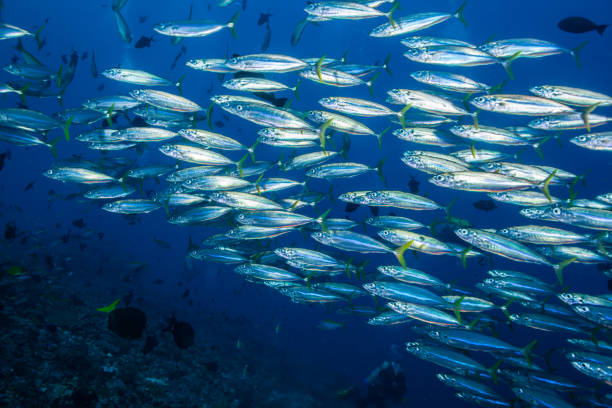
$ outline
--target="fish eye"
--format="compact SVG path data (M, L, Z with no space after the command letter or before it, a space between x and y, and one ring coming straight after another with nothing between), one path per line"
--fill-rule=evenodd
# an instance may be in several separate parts
M578 137L578 140L582 142L586 142L587 141L587 137L584 135L582 135Z
M468 234L468 230L466 229L460 229L459 228L458 233L462 235L466 235Z
M238 62L237 58L231 58L229 61L230 63L235 64Z
M242 111L243 108L242 105L238 105L237 104L236 109L238 112Z
M502 234L508 234L509 232L509 230L505 228L500 231Z
M445 176L441 175L437 175L433 177L433 180L436 181L441 182L445 180Z
M561 209L557 207L558 208L554 208L552 211L553 214L558 216L559 215L561 214Z
M475 98L474 97L474 102L479 103L483 103L487 100L484 97L480 96Z

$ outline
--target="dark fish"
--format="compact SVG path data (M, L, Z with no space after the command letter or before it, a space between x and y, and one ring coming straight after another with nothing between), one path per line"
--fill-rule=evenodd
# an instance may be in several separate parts
M379 207L369 207L370 211L374 216L378 216L379 214Z
M168 242L158 239L154 237L153 240L159 247L167 249L170 248L170 244Z
M612 279L609 279L608 282L608 290L612 291Z
M101 126L104 128L109 127L107 118L106 120L105 118L101 123ZM114 124L116 124L118 119L117 116L112 116L111 118L111 122Z
M81 56L81 60L83 60L87 59L88 55L88 52L86 51L84 52L83 52Z
M91 73L94 78L97 78L98 76L98 71L95 58L95 52L96 51L92 50L91 63L90 67L91 69Z
M473 203L473 206L477 209L484 211L491 211L497 208L496 204L493 200L489 199L483 199L485 200L480 200Z
M51 269L54 267L54 264L52 256L48 255L46 255L45 258L45 263L48 268Z
M596 31L602 36L604 32L608 25L609 24L598 25L590 20L583 17L573 16L574 17L569 17L562 20L558 23L558 27L562 30L566 32L573 33L584 33L592 31Z
M122 338L131 339L136 339L141 337L146 325L146 315L142 310L131 307L124 308L118 308L109 313L108 328Z
M164 282L164 281L160 279L156 279L153 283L153 284L157 284L157 285L165 283Z
M194 331L192 327L189 323L185 322L177 321L173 316L168 321L169 326L162 331L170 331L173 335L174 340L179 348L187 348L194 344L194 339L195 335Z
M99 92L103 90L104 88L104 84L100 84L97 88L97 89Z
M271 29L269 24L268 22L267 27L266 35L264 38L264 42L263 42L261 50L265 52L268 48L270 44L271 38Z
M14 64L15 64L19 62L19 56L18 56L14 54L11 58L11 63Z
M185 54L186 52L187 51L185 46L182 46L179 52L175 58L171 66L171 69L174 69L176 66L178 61L181 57L181 56Z
M349 212L347 213L353 212L357 210L358 207L359 209L359 204L351 203L347 203L345 207L345 212Z
M157 338L153 335L151 335L146 337L145 343L143 347L143 354L147 354L150 352L159 344Z
M420 182L418 182L411 174L410 179L410 180L408 183L409 188L411 193L416 194L419 192L419 188Z
M79 244L79 247L80 251L84 251L87 247L87 244L82 242L82 243Z
M73 221L72 220L72 225L74 225L76 227L81 229L85 227L86 224L85 223L83 219L84 218L80 218Z
M182 299L184 299L188 297L190 293L189 289L186 289L184 293L181 296Z
M11 240L15 238L16 236L16 226L14 222L11 222L7 223L5 228L4 237L7 240Z
M68 62L67 55L65 54L64 53L61 57L62 62L65 64L69 63Z
M141 117L137 116L135 116L132 120L131 122L132 126L137 127L146 127L147 125L146 121Z
M11 157L11 152L9 151L5 152L0 154L0 170L2 170L4 166L5 162L6 159L10 159Z
M147 18L147 16L140 16L138 20L140 22L138 23L142 23L146 22Z
M142 36L135 44L135 48L141 48L150 47L153 40L153 39L152 35L151 37Z
M104 236L104 233L100 232L97 233L97 234L100 240L102 240Z
M269 12L267 13L261 13L257 23L258 27L267 23L269 24L269 18L272 14Z

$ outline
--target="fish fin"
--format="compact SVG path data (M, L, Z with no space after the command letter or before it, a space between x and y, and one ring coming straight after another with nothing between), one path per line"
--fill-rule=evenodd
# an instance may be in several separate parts
M47 23L45 22L38 28L34 35L37 45L39 51L42 49L43 45L43 44L40 39L40 35Z
M453 309L458 322L460 323L458 324L462 324L462 320L461 316L460 307L461 304L465 298L465 296L461 296L458 300L454 302L454 306Z
M293 90L295 95L297 99L301 99L300 98L298 91L299 88L303 81L300 79L292 89Z
M570 51L570 53L574 58L578 67L581 68L580 52L581 52L583 48L587 45L588 41L584 41Z
M261 140L257 139L252 146L247 149L248 152L251 158L252 163L255 163L255 158L254 151L260 142L260 141Z
M249 153L246 153L236 164L237 168L239 171L241 179L244 175L243 174L243 164L247 157L249 157Z
M591 128L589 118L590 113L593 111L602 103L600 102L597 103L588 107L582 112L581 117L582 118L586 128L587 132L590 132Z
M558 280L561 285L563 284L563 279L562 272L565 267L577 260L577 259L578 258L575 257L568 259L561 262L557 264L554 264L553 267L554 270Z
M602 36L605 30L609 25L610 24L602 24L604 25L599 25L596 27L596 31Z
M57 158L57 154L56 147L55 147L60 140L61 140L61 136L57 136L56 138L52 140L49 144L47 144L50 149L51 152L54 157Z
M382 147L382 139L385 134L390 130L390 127L388 127L383 130L383 131L376 135L378 142L378 146L380 150Z
M502 65L506 71L508 75L511 80L514 80L514 75L512 70L511 67L512 62L518 58L520 57L521 51L519 51L514 54L501 62Z
M182 84L185 78L186 74L183 74L178 80L175 84L175 85L177 88L180 95L183 95Z
M411 104L408 104L397 113L398 116L400 120L400 123L403 129L406 129L405 114L411 107Z
M453 17L457 18L458 20L462 22L465 27L468 27L468 24L463 15L464 10L467 4L467 1L464 1L453 15Z
M316 64L315 69L317 76L320 82L323 82L321 68L323 63L325 59L325 55L322 55Z
M393 252L401 266L405 268L406 264L404 254L406 250L410 248L414 241L412 240L405 244L395 249Z
M499 359L501 360L497 360L488 370L495 385L497 385L498 384L497 371L503 360Z
M332 204L335 205L335 199L333 193L333 185L331 185L329 190L328 193L329 198Z
M504 79L502 82L490 88L488 91L489 94L502 93L504 87L507 83L508 79Z
M112 115L114 111L114 102L109 108L106 113L106 120L109 128L112 128L113 123L112 120Z
M461 253L461 260L463 268L466 269L467 267L467 255L472 248L471 244L470 246L466 247Z
M508 320L508 321L511 325L512 322L510 318L510 314L508 310L509 305L516 301L517 300L513 298L513 299L508 300L505 304L500 307L500 308Z
M470 114L470 116L472 116L475 129L478 130L479 128L479 123L478 116L480 112L480 110L476 110L476 111Z
M557 171L558 170L554 170L544 181L542 185L542 190L545 195L551 204L553 202L552 197L549 191L549 185L552 179L555 175Z
M331 125L333 121L333 118L332 118L323 123L319 129L319 134L321 146L322 149L325 153L326 136L325 132Z
M372 96L373 96L374 91L373 86L373 84L376 80L380 74L380 72L378 72L374 74L370 80L366 82L367 87L368 85L368 89L371 97Z
M66 141L69 141L70 137L69 136L69 128L74 119L74 116L71 116L65 123L63 127L64 133L64 134Z
M383 157L378 163L375 168L379 176L383 182L384 183L386 184L386 181L383 174L383 166L386 160L386 157Z
M392 72L389 66L390 59L391 57L391 53L388 53L382 65L382 66L389 75L392 76Z
M261 190L259 185L262 179L263 179L264 173L262 173L258 178L255 183L255 185L259 196L260 195L261 197Z
M467 93L462 99L463 104L466 110L468 110L470 109L468 101L469 101L469 99L473 94L473 92L469 92L471 93Z
M389 12L385 13L385 14L389 20L389 21L393 28L395 28L398 26L397 25L393 18L393 13L399 8L399 4L400 5L398 0L395 0L393 4L393 6Z
M450 213L451 209L456 202L457 200L456 196L455 198L452 199L444 208L446 215L446 216L447 221L450 217Z
M59 68L57 74L57 79L56 83L58 88L61 88L62 79L63 65L62 63Z
M332 208L330 208L327 210L316 219L316 223L317 221L321 226L322 230L325 232L329 232L325 221Z
M340 151L340 154L346 159L344 160L348 160L348 156L347 154L350 149L350 137L346 135L345 134L342 147Z
M539 340L535 339L523 348L521 350L530 368L531 368L533 362L531 357L531 353L538 341Z
M215 104L211 102L211 103L208 108L206 113L206 117L207 123L208 125L211 130L213 129L212 120L212 113L214 105Z
M103 307L97 308L96 310L101 312L108 313L112 312L116 307L118 303L119 303L121 299L116 299L115 301L108 305Z
M309 22L306 18L298 22L291 37L291 45L295 47L301 38L303 31Z
M237 11L228 22L226 25L230 30L233 38L237 40L236 24L235 24L240 15L240 11Z

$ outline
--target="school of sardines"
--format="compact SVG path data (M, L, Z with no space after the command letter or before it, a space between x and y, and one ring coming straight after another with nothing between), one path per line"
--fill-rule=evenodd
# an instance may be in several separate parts
M577 60L583 44L572 50L537 38L512 38L476 45L455 39L412 34L455 18L464 23L464 2L455 13L429 12L398 16L397 5L387 0L311 1L291 40L296 44L309 23L334 24L333 20L383 19L383 23L368 32L371 37L399 37L407 59L422 64L424 68L400 79L401 88L387 90L385 103L334 95L334 87L368 87L388 65L361 65L327 57L303 59L288 55L260 54L190 60L185 65L199 72L192 75L226 74L222 86L232 93L214 95L208 108L182 96L179 84L139 69L107 68L101 75L133 86L126 94L96 97L51 116L26 108L0 108L0 140L22 146L47 145L55 152L58 142L69 137L69 126L108 123L106 127L90 128L76 136L77 142L106 154L87 160L79 158L59 161L43 175L57 181L91 185L83 195L88 200L101 200L103 211L132 215L165 210L168 222L179 225L202 225L225 229L190 249L189 255L198 260L234 265L234 271L250 282L260 283L298 303L339 303L338 312L362 314L371 325L408 324L420 340L405 343L407 352L446 369L436 377L455 391L458 398L484 407L510 407L517 403L544 407L610 406L612 378L612 342L607 343L612 325L612 296L569 292L563 285L563 270L572 263L604 264L612 260L612 192L592 198L578 198L575 187L582 177L560 168L518 162L516 152L527 147L539 150L543 143L567 130L582 129L584 133L569 140L584 149L612 152L612 132L591 130L612 120L599 112L612 104L612 98L596 91L552 84L536 85L523 94L504 94L502 85L485 84L462 75L446 72L445 68L501 64L512 80L512 62L567 53ZM450 216L448 207L416 194L390 189L347 192L333 196L308 189L310 178L324 179L330 183L377 170L382 175L383 159L376 166L350 161L348 148L354 135L375 137L385 154L383 134L365 125L369 117L389 117L390 134L417 148L386 159L430 175L429 182L440 188L483 193L520 211L526 222L501 229L474 228L469 221ZM468 259L493 255L516 261L516 270L490 270L475 287L462 288L436 277L436 273L407 267L404 255L406 250L432 255L458 257L465 269ZM19 43L21 60L4 68L19 78L2 86L2 92L27 97L61 96L75 74L71 64L57 73L41 63ZM495 325L507 323L549 332L567 336L562 355L584 377L584 383L553 373L544 350L536 354L536 342L517 345L496 336ZM344 218L328 218L329 210L339 202L372 207L390 207L406 215L418 211L447 212L440 222L451 226L464 245L442 241L426 224L403 215L376 215L360 223ZM238 13L227 24L198 20L168 21L153 26L155 31L176 41L235 29ZM297 90L305 79L326 86L315 110L303 112L272 103L258 96ZM240 140L213 131L211 116L218 109L260 126L256 137ZM139 165L120 153L145 147L176 160L176 164ZM517 126L499 128L478 120L480 111L528 117ZM144 179L166 180L167 184L150 198L138 198ZM291 233L305 236L304 247L278 247L272 238ZM523 261L550 268L549 280L520 271ZM278 161L257 161L254 156L260 143L277 149ZM30 36L30 32L8 24L0 24L2 40ZM371 253L392 254L387 265L373 265L352 257ZM118 29L123 36L130 33L119 12L126 0L113 0ZM359 305L356 299L368 295L379 297L377 309ZM115 127L115 117L139 118L139 126ZM568 187L568 199L552 196L549 186ZM330 209L313 217L302 214L302 209L326 207ZM47 138L47 133L58 128L59 137ZM279 74L298 73L284 82ZM478 362L485 353L492 366ZM343 148L336 146L338 134L343 136ZM289 177L268 177L271 172Z

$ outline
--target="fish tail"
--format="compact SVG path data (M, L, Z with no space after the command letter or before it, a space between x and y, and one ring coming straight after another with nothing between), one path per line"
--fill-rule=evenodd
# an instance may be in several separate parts
M390 127L388 127L383 130L383 131L376 135L378 141L379 149L382 148L382 139L385 134L390 130Z
M297 24L291 37L291 42L292 46L296 46L300 39L305 28L309 22L307 19L303 19Z
M511 80L514 80L514 75L511 66L511 65L513 61L520 57L521 51L518 51L518 52L514 54L508 58L500 62L506 71L508 75Z
M392 16L393 16L393 13L398 9L400 5L398 0L395 0L393 4L393 6L389 12L385 14L389 20L389 21L393 28L395 28L398 26L397 25Z
M261 195L261 192L260 183L263 178L264 174L263 172L258 178L255 183L255 185L258 195L262 196Z
M109 108L106 113L106 120L109 128L111 128L113 124L112 120L112 116L114 111L114 102Z
M605 30L609 25L610 24L604 24L596 27L596 31L602 36Z
M533 144L532 143L532 147L533 147L540 158L543 158L543 153L541 149L542 147L553 135L549 135L540 141Z
M377 73L373 75L373 76L370 80L366 82L366 84L368 87L369 92L372 97L374 92L373 85L374 83L378 77L380 73L378 71Z
M69 141L70 138L69 133L69 128L74 119L74 116L70 116L70 117L65 123L63 127L64 134L66 141Z
M404 254L406 250L410 248L410 247L414 241L412 240L394 250L393 251L393 252L401 266L405 268L406 264Z
M512 323L512 321L510 318L510 314L508 310L509 305L516 301L515 299L509 299L505 304L500 307L500 309L504 314L508 320L509 323Z
M379 176L383 182L384 183L386 184L386 181L384 177L383 170L383 166L386 160L386 157L383 157L378 163L375 168Z
M57 154L56 147L57 143L61 140L61 136L58 136L49 143L47 145L50 149L51 152L55 159L56 157L57 159Z
M349 50L347 49L342 56L340 60L340 61L342 64L346 64L346 62L348 58L348 56Z
M460 310L460 306L463 301L465 298L465 296L461 296L458 300L454 302L454 305L453 309L458 322L460 323L458 324L462 324L462 319Z
M116 299L115 301L108 305L103 307L97 308L96 310L101 312L108 313L112 312L116 307L118 303L119 303L121 299Z
M228 22L227 25L228 29L229 28L234 39L237 39L236 24L235 24L237 20L240 15L240 11L237 11Z
M44 23L38 28L34 35L38 48L38 50L41 50L43 46L43 44L40 39L40 35L42 31L46 25L46 23Z
M211 102L211 103L208 108L206 113L206 117L207 123L209 127L212 131L213 127L212 122L212 113L214 105L215 104Z
M585 125L587 132L590 132L591 128L589 119L589 115L602 103L600 102L597 103L586 108L585 109L581 115L581 117Z
M61 64L58 70L57 74L57 78L56 83L58 88L61 88L62 80L63 64Z
M392 76L392 72L389 66L390 59L391 57L391 53L388 53L382 65L382 68L391 76Z
M504 86L507 84L508 80L509 79L504 79L502 82L490 88L488 91L489 94L502 93Z
M300 79L292 89L297 99L301 99L300 98L298 91L299 88L302 83L302 79Z
M325 221L332 208L330 208L327 210L316 219L316 222L320 224L323 231L327 233L328 232L329 232L326 221Z
M561 285L563 284L563 277L562 273L564 268L566 267L570 264L577 260L577 259L578 258L575 257L568 259L561 262L557 264L552 265L558 280Z
M344 138L342 147L340 151L340 154L346 159L344 160L348 160L348 152L350 149L350 137L346 135L344 135Z
M255 163L255 158L254 151L260 142L260 141L261 140L257 139L252 146L247 149L247 150L250 155L252 163Z
M397 113L398 116L400 120L400 123L403 129L407 128L406 127L405 118L404 116L407 111L411 108L411 104L408 104Z
M473 94L473 92L469 92L471 93L467 93L462 99L463 104L466 110L470 110L469 103L468 103L470 98Z
M249 157L249 153L246 153L237 163L236 161L236 166L239 171L241 179L243 176L243 164L247 157Z
M323 123L319 129L319 134L321 147L324 152L327 150L325 150L326 138L326 131L331 125L333 121L333 118L332 118Z
M323 82L321 68L325 59L325 54L319 58L319 59L316 64L315 69L317 76L320 82Z
M464 1L456 11L453 15L453 17L457 18L458 20L462 22L465 27L468 27L468 24L463 15L464 10L467 4L467 1Z
M471 115L472 117L475 129L478 130L479 128L479 122L478 117L480 110L475 111L477 112L470 113L470 117Z
M175 84L175 85L177 88L180 95L183 95L182 84L185 78L185 74L183 74L178 80Z
M557 172L557 170L554 170L554 171L550 173L548 177L546 178L542 184L542 191L545 195L551 204L553 202L552 197L549 190L549 185L551 181Z
M581 68L580 52L581 52L583 48L587 45L588 41L584 41L570 51L570 53L574 58L578 67Z
M467 254L471 251L472 247L471 245L469 246L461 252L461 260L463 268L466 269L467 267Z
M333 193L333 185L331 185L329 190L328 192L328 196L330 200L330 202L334 205L335 205L335 201Z
M498 384L497 377L497 371L502 362L501 358L500 360L497 360L488 370L495 385L496 384L497 385Z
M531 354L533 349L539 340L535 339L523 348L522 347L521 351L524 356L530 368L531 367L533 362L532 361Z

